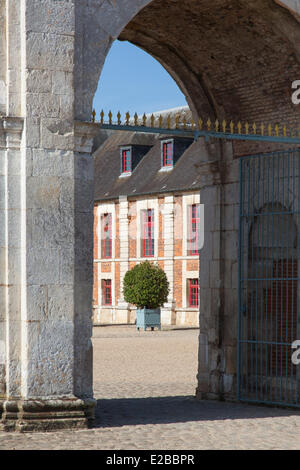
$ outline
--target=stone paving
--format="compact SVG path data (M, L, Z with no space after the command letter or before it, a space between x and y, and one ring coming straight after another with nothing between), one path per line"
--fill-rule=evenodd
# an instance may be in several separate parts
M210 401L197 402L193 397L196 386L197 354L198 329L172 329L160 331L143 331L137 332L134 326L106 326L94 328L94 372L95 396L98 400L96 427L86 430L20 434L12 433L0 433L0 449L6 450L19 449L96 449L100 450L147 449L155 450L240 449L300 449L300 412L293 410Z

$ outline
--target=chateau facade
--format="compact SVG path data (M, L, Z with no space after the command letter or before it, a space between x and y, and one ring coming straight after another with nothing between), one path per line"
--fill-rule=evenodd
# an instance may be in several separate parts
M201 208L196 169L194 165L197 155L191 149L192 140L170 136L158 136L122 132L112 136L95 153L94 257L94 275L93 316L94 324L121 323L135 323L136 308L126 303L123 297L122 286L125 273L139 263L146 260L156 263L166 272L169 282L170 291L168 301L161 310L161 322L166 325L180 325L199 326L199 252L201 245ZM108 159L113 167L110 175L103 178Z

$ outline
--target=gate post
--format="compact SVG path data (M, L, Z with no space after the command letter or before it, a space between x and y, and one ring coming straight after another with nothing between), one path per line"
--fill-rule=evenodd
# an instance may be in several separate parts
M233 160L232 143L222 143L215 147L215 157L210 156L207 163L203 165L205 180L203 186L200 190L200 200L204 207L204 245L200 252L200 324L198 370L198 384L195 395L199 399L223 399L236 400L237 348L238 289L238 236L239 170L238 159Z
M0 311L0 395L2 416L0 429L25 431L57 429L67 427L86 427L92 421L95 403L92 387L92 352L91 333L93 265L92 247L93 213L93 165L91 153L94 130L92 125L74 122L74 58L75 24L74 2L63 0L59 2L42 2L33 0L22 2L8 2L6 22L8 44L7 67L11 78L7 85L6 117L0 118L0 258L1 262Z

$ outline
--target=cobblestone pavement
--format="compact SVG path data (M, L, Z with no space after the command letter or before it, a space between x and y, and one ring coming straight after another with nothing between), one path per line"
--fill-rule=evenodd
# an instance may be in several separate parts
M95 396L98 400L96 427L86 430L20 434L14 433L0 433L0 449L109 449L150 449L154 450L169 449L187 450L208 449L300 449L300 412L290 410L240 404L208 401L198 402L193 397L196 385L197 353L198 329L137 332L134 327L116 326L94 327L94 384Z

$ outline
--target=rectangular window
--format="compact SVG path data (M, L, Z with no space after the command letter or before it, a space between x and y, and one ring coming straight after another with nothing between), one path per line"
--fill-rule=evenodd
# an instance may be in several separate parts
M111 213L107 213L102 216L102 258L111 258L112 256L112 215Z
M162 148L163 156L162 160L163 164L163 167L168 167L173 166L173 148L172 141L168 142L163 142Z
M199 306L199 283L198 279L188 279L188 291L189 307L195 307L195 308Z
M103 301L103 305L112 305L112 301L111 280L103 280L102 283L103 297L102 295Z
M130 173L131 171L131 149L123 149L122 152L122 173Z
M154 255L154 210L152 209L142 210L143 237L142 242L142 256L145 257L153 257Z
M200 251L199 247L200 241L200 204L194 204L189 207L189 212L188 223L189 225L188 230L188 255L197 255Z

